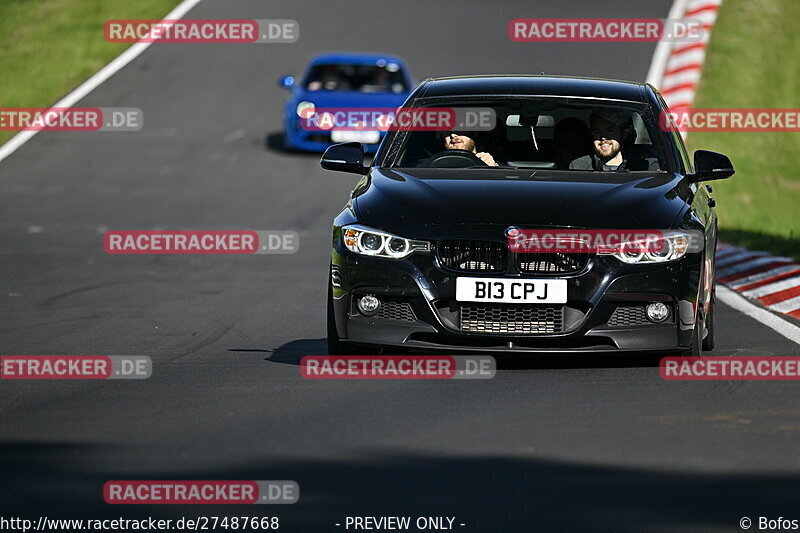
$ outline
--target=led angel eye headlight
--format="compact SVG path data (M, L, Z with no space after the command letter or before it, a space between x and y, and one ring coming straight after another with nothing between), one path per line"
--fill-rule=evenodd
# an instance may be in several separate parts
M640 261L644 255L641 245L637 243L627 243L623 245L619 254L617 254L619 258L625 262L630 263L635 263Z
M674 247L671 239L666 238L648 243L645 255L648 260L657 261L665 261L670 259L674 253Z
M673 230L665 230L656 238L649 238L643 241L631 242L623 244L619 251L613 253L619 260L629 264L640 264L657 263L678 260L691 251L697 252L702 250L703 236L694 230L681 231Z
M407 254L409 250L410 245L408 240L396 237L390 237L386 246L386 251L390 256L395 257L401 257Z
M342 242L349 251L364 255L396 259L403 258L415 252L430 252L430 243L426 241L411 240L376 230L369 229L356 225L342 227Z
M365 253L371 255L377 255L383 250L385 242L385 237L381 235L367 232L362 232L359 237L358 241L358 245L362 253Z

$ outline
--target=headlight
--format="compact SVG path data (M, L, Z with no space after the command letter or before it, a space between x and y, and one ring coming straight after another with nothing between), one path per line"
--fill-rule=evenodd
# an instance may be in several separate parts
M638 241L632 241L624 243L615 250L600 252L601 254L612 255L624 263L633 264L643 264L673 261L681 258L689 252L697 252L703 249L704 240L701 231L679 231L667 230L660 232L660 236Z
M296 113L299 117L304 118L309 118L314 114L315 110L315 105L311 102L307 101L303 101L297 104Z
M403 258L415 252L430 252L430 243L426 241L412 240L358 225L350 225L342 227L343 242L346 248L352 252L364 255L397 259Z

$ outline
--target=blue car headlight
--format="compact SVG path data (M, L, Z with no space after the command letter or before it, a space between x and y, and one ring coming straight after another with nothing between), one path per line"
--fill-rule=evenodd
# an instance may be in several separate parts
M429 241L413 240L359 225L349 225L342 228L342 236L344 245L349 251L363 255L395 259L400 259L416 252L429 252L431 248Z
M297 104L295 111L297 115L302 118L307 118L311 116L315 113L315 107L314 103L307 101L302 101Z

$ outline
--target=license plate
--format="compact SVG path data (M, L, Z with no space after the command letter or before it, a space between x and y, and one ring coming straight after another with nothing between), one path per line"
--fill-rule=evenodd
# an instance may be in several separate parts
M377 131L345 131L333 130L331 133L331 141L335 143L354 142L360 142L366 144L377 144L380 139L380 133Z
M472 302L531 303L567 303L567 279L510 279L457 277L456 282L456 300Z

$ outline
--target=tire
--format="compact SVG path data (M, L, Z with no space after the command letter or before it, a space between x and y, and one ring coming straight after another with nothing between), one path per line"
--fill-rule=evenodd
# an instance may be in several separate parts
M702 350L707 351L712 351L715 346L714 328L715 318L715 287L712 291L710 299L709 309L705 319L705 328L708 332L702 342Z

